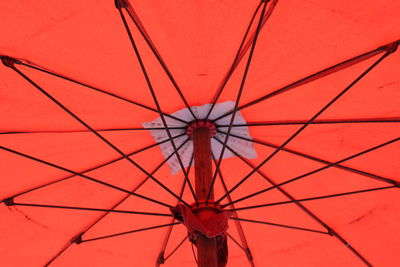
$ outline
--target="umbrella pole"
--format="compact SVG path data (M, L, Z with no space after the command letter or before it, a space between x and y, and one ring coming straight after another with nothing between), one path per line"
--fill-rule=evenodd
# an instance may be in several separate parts
M192 137L194 150L195 176L195 189L197 198L200 203L205 201L211 185L212 179L211 143L211 133L209 127L199 127L194 129ZM217 250L217 246L216 239L210 239L202 235L196 242L198 262L198 267L218 267ZM200 220L203 220L215 215L215 211L208 209L200 209L195 213ZM214 201L214 195L212 191L209 200Z

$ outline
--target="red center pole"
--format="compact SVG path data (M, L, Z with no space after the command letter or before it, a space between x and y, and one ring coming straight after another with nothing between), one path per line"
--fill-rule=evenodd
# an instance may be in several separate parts
M209 127L198 127L193 130L192 138L193 142L194 150L195 178L195 189L197 198L200 203L206 200L212 180L211 142L211 133ZM215 239L210 239L204 236L201 236L196 243L198 259L198 267L218 267L217 250L217 244ZM216 214L214 210L205 208L206 209L199 209L195 212L200 221L206 219ZM209 200L211 203L214 199L214 195L212 191Z

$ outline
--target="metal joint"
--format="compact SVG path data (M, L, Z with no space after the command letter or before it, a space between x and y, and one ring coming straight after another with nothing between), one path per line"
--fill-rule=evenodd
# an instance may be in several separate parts
M386 48L386 53L389 54L393 53L397 50L399 43L399 41L394 42L392 43L387 45Z
M17 64L17 60L13 58L6 56L1 56L1 60L4 65L11 68L13 67L16 62Z
M115 5L117 9L127 8L128 6L128 2L127 4L126 0L115 0Z
M164 264L165 262L164 252L163 251L161 252L160 253L157 259L157 264Z
M327 230L328 230L328 234L331 236L335 236L336 235L333 229L328 227Z
M4 199L3 201L6 206L12 206L16 203L14 203L14 198L6 198L8 199Z
M245 251L247 257L251 262L253 259L253 257L251 252L249 248L246 248Z
M81 244L82 242L82 236L83 234L82 233L78 235L73 239L73 243L77 244Z

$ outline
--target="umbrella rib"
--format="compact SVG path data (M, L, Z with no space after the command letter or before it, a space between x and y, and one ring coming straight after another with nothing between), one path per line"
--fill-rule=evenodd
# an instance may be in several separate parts
M234 187L229 190L230 193L235 190L253 174L260 168L266 164L270 160L289 143L294 139L312 122L339 99L356 84L381 62L389 55L395 50L389 50L377 60L368 68L352 82L343 90L338 94L327 104L320 110L305 124L301 127L284 142L284 143L274 150L275 151L271 154L264 160L253 170L247 175L238 183ZM216 203L218 203L226 197L226 194L220 198ZM231 134L228 130L227 135Z
M299 202L291 195L285 190L278 185L265 175L261 170L257 170L257 171L262 177L275 186L282 193L287 197L290 199L295 201L294 203L308 215L327 230L330 235L334 236L343 244L349 249L362 261L369 266L373 266L355 249L339 234L336 231L323 221L310 210L303 205L303 204ZM245 159L240 155L232 149L230 149L232 152L248 165L253 168L255 167L249 162L249 161ZM232 204L234 203L229 203Z
M375 150L393 143L399 141L400 137L399 137L379 145L363 151L358 153L351 156L330 164L307 173L288 180L284 182L280 183L259 191L249 195L236 200L232 203L236 203L250 198L278 187L291 183L295 181L311 175L337 165L341 163L360 156ZM400 183L396 182L395 186L400 188Z
M78 244L87 242L100 240L108 238L115 237L128 234L140 232L157 229L170 226L173 225L180 224L180 222L175 222L177 223L172 223L154 226L138 229L133 230L119 233L108 235L98 237L87 239L80 240L76 241Z
M145 41L162 68L176 90L184 104L190 113L194 120L197 120L196 116L193 111L189 104L184 96L182 91L160 54L151 40L135 12L129 2L124 0L119 0L120 4L116 6L122 13L121 8L125 8L126 11Z
M8 197L9 198L14 198L25 194L34 191L62 181L67 180L76 176L77 175L73 174L66 177L37 186L34 187L23 191L12 196ZM82 174L107 166L116 162L123 159L123 157L119 157L107 162L88 169L84 170L78 173ZM134 155L164 143L168 141L168 139L161 141L151 145L145 147L135 151L128 154L126 155L130 156ZM180 137L187 134L185 134L185 132L184 134L178 135L173 138L176 138ZM2 200L0 200L0 203L2 203Z
M63 130L59 131L55 130L57 131L8 131L0 132L0 135L17 134L37 134L56 133L80 133L91 132L88 130L67 130L63 131ZM165 128L155 127L151 127L149 128L117 128L99 129L95 129L95 131L100 132L104 132L123 131L131 131L152 130L165 130ZM187 128L185 127L169 127L169 129L176 130L184 130Z
M188 236L185 236L181 242L166 256L164 260L166 261L167 260L179 249L188 238L190 236L186 235Z
M241 222L236 220L235 223L240 238L243 245L239 246L242 247L245 252L247 258L252 266L254 266L254 263L251 251L248 244L247 239L244 233L243 226L242 228ZM218 170L218 172L220 179L222 185L225 192L228 192L227 186L223 177L222 172L221 170ZM239 218L238 217L237 213L233 204L231 204L231 209L233 212L233 216L237 218ZM215 165L217 165L216 159L213 153L212 152L212 157ZM230 195L227 196L229 202L232 202L232 199ZM229 146L226 147L230 150Z
M246 249L234 238L233 237L231 234L227 233L227 236L240 248L245 252L246 252Z
M2 149L11 153L13 153L32 160L36 161L55 168L62 170L81 177L96 183L106 186L110 188L130 194L134 195L138 197L152 202L169 208L173 207L170 205L156 200L136 193L133 193L127 190L108 183L101 181L89 176L85 175L55 164L51 163L35 157L7 148L3 146L0 146L0 149Z
M110 213L106 212L103 214L87 226L68 242L62 249L62 250L57 253L46 265L47 266L50 264L60 256L66 250L74 243L75 243L80 240L81 240L82 236L108 215ZM120 205L125 201L127 200L130 195L131 194L128 194L121 199L110 208L114 209ZM164 164L170 159L174 153L173 151L163 162L160 163L158 167L155 168L152 173L154 173ZM148 177L146 177L141 183L132 190L130 191L135 192L148 180ZM171 223L174 223L175 219L172 219ZM180 197L182 197L182 193L181 192ZM169 226L172 227L173 225Z
M186 205L189 206L186 202L178 197L178 196L162 183L137 163L134 161L118 148L114 145L107 139L82 120L76 115L66 107L47 92L14 66L13 65L9 67L16 72L48 98L54 103L76 120L78 122L89 130L100 139L107 145L126 159L130 163L142 172L147 175L155 182L166 191Z
M144 104L134 101L110 92L106 91L85 83L76 80L65 76L66 75L59 74L55 72L44 69L40 67L34 66L25 62L16 59L12 59L16 65L17 64L22 65L39 71L71 82L82 86L100 93L110 96L137 106L141 107L150 111L157 112L157 110ZM169 114L165 114L165 116L167 116L177 121L179 121L183 123L188 123L187 121ZM6 57L1 57L4 58Z
M165 251L172 233L173 225L169 226L165 235L164 240L159 253L157 254L159 255L156 262L156 266L158 267L165 262L166 258L164 256ZM186 179L184 179L181 189L180 193L180 197L182 197L184 193L186 186ZM194 154L193 153L188 169L188 176L190 173L191 167L193 163L194 158ZM175 222L175 218L172 218L171 223ZM179 204L178 202L177 205Z
M332 198L345 196L364 193L371 192L379 191L388 189L399 188L396 186L387 186L385 187L373 188L342 193L327 195L314 197L299 199L288 201L277 202L273 203L269 203L251 206L242 207L234 209L228 209L231 211L247 210L250 209L266 207L273 206L289 204L299 202L311 201L316 200ZM224 204L223 207L225 206Z
M119 213L130 214L141 215L160 216L165 217L169 217L173 216L171 214L161 213L157 213L138 211L121 210L109 209L92 208L86 207L63 206L57 205L38 204L36 203L20 203L16 202L15 203L13 199L7 199L4 201L7 206L18 206L35 207L44 208L65 209L72 210L91 211L100 212Z
M239 58L248 35L258 12L263 2L261 0L260 2L255 10L248 26L242 39L241 43L230 68L223 80L217 91L216 95L213 97L212 104L204 120L208 120L210 115L212 112L218 100L224 89L230 78L237 66L239 62L243 57ZM252 42L254 39L249 40Z
M300 227L293 226L281 224L274 223L262 221L248 219L231 217L230 219L232 220L236 220L246 222L262 224L280 227L290 229L305 231L323 234L330 235L332 235L328 232L326 232L312 229Z
M339 164L338 164L334 166L334 167L338 168L355 173L371 178L387 183L397 185L399 182L389 178L384 177L374 174L360 170L350 167ZM296 155L309 159L322 163L327 164L332 164L332 162L312 156L311 155L300 152L287 148L282 148L282 152L283 151ZM252 139L245 137L233 134L230 136L250 142L260 144L269 147L273 148L277 148L280 146L263 141L254 138ZM226 134L226 133L222 131L218 131L219 133ZM254 165L253 168L255 168Z
M166 130L166 132L170 141L182 171L187 182L191 192L194 198L196 203L198 203L198 201L192 185L189 179L180 155L177 151L176 145L173 139L162 111L158 100L146 69L143 61L140 54L133 37L126 20L124 15L121 9L118 9L125 28L127 32L129 39L135 54L138 61L149 90L152 96L154 102L163 124ZM182 199L179 200L184 203Z
M311 124L319 125L320 124L346 124L369 123L400 123L400 118L395 117L393 118L372 118L350 119L343 119L321 120L316 120L310 123ZM242 124L235 124L231 127L244 127L263 126L286 125L301 125L307 123L307 120L282 120L278 121L249 122ZM229 127L229 125L217 125L218 128L224 128Z
M270 98L298 87L300 86L319 79L341 70L345 69L370 58L374 56L383 52L394 52L393 49L400 43L400 39L395 41L387 44L370 51L334 65L317 72L283 87L245 104L240 106L237 110L241 110L243 109L264 101ZM217 121L233 113L234 112L230 111L214 119L214 121Z
M206 199L206 203L207 205L213 191L214 184L217 176L217 173L220 167L229 138L229 137L236 114L238 107L242 94L246 80L250 67L255 49L260 31L261 31L261 27L262 23L264 17L267 4L268 1L263 1L263 6L260 17L257 27L253 43L250 50L249 55L243 75L236 99L235 104L227 132L219 157L219 160L217 164L216 169L213 175Z
M213 102L217 102L216 98L219 98L220 94L221 94L223 89L226 85L232 75L239 64L239 63L244 57L246 53L251 46L255 36L255 31L252 35L241 50L236 59L236 57L231 67L227 73L224 77L218 88L218 92L216 96L214 98ZM261 27L263 27L268 20L276 6L278 2L278 0L274 0L270 1L269 0L266 2L270 2L270 6L266 12ZM206 117L208 118L210 114ZM263 1L261 1L260 6L261 4ZM211 113L211 111L208 112Z

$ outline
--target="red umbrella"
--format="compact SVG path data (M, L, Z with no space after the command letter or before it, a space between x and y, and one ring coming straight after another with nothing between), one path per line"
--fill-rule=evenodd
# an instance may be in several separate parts
M368 3L361 1L130 1L4 1L0 3L2 17L0 55L4 65L0 72L1 221L0 254L2 266L196 266L217 266L275 266L395 266L399 248L399 158L400 123L399 54L396 50L399 43L400 2L391 0Z

